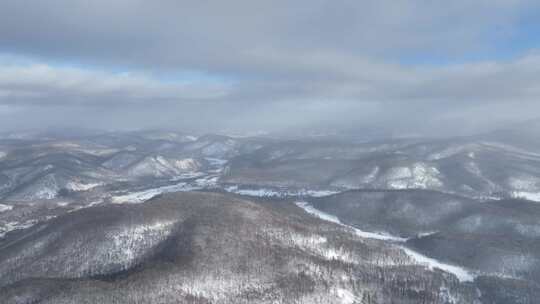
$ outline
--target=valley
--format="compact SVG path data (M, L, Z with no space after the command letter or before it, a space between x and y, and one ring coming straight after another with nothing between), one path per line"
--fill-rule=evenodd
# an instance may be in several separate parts
M50 139L1 140L5 155L0 163L3 180L0 216L0 300L11 303L67 303L104 300L130 304L129 298L151 303L173 301L189 303L270 303L294 298L296 303L500 303L533 303L540 290L540 203L524 193L539 193L540 159L535 149L501 143L470 143L477 138L428 141L415 139L367 143L344 142L327 139L312 141L284 141L268 138L236 138L218 135L193 136L180 134L154 137L144 133L112 134L72 139ZM516 295L509 299L502 290L513 290Z

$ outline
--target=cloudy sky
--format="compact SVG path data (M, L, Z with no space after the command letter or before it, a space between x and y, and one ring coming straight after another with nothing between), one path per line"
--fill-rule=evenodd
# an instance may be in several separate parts
M468 133L511 122L540 116L540 2L536 0L456 0L452 1L404 0L322 0L272 1L234 0L225 1L139 0L59 0L37 1L1 0L0 5L0 127L5 130L41 127L82 127L116 129L161 128L215 130L264 130L271 131L310 127L347 128L384 128L405 133Z

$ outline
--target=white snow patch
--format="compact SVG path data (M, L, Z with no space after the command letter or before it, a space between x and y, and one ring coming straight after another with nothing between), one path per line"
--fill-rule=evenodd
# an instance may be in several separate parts
M2 151L0 151L0 159L2 159L6 157L7 155L7 153Z
M327 190L306 190L302 192L301 191L301 195L315 197L324 197L332 195L339 193L339 191Z
M256 281L240 286L240 283L235 280L223 280L222 275L216 276L209 274L204 276L204 279L196 279L181 281L182 282L174 287L180 291L180 292L189 294L211 300L212 303L218 302L219 299L223 299L231 295L235 294L234 291L244 288L247 290L252 290L260 287Z
M103 183L83 183L74 181L70 181L70 182L66 184L66 188L70 190L79 192L80 191L87 191L99 186L103 185Z
M184 173L187 171L196 171L200 166L198 162L192 158L180 159L167 159L160 155L156 156L149 156L129 169L128 174L136 177L149 176L158 177L173 176L177 176Z
M129 203L141 203L146 201L160 194L165 193L187 191L202 189L199 187L193 186L183 182L174 185L162 186L163 187L153 188L145 190L112 197L111 202L116 204Z
M390 235L385 233L380 233L368 232L360 230L361 229L354 228L354 231L357 236L364 238L376 239L380 240L389 241L404 242L408 239Z
M540 225L527 225L519 223L517 223L515 227L515 230L519 233L526 236L535 238L540 237Z
M336 216L326 213L315 208L307 202L296 202L295 204L302 209L308 213L323 220L335 223L342 226L352 229L355 234L360 237L380 240L402 242L404 242L408 239L390 235L385 233L367 232L351 226L343 224Z
M483 178L481 170L476 163L471 161L466 164L465 167L469 172L481 178Z
M217 186L218 180L219 180L219 176L207 176L205 177L196 179L195 182L195 183L198 187L205 188L209 188Z
M414 261L431 269L436 268L455 275L459 281L463 282L474 281L474 275L467 270L461 267L447 264L425 256L404 246L399 247ZM355 234L361 237L382 240L403 242L407 240L403 238L381 234L370 232L366 232L351 226L343 224L338 218L316 209L307 202L296 202L295 204L306 211L308 213L327 221L329 221L354 230Z
M25 229L30 227L34 225L39 221L35 220L29 220L22 223L18 222L9 222L5 223L2 225L0 225L0 238L5 236L8 232L20 229Z
M469 162L465 164L465 169L476 176L477 177L482 180L487 184L491 192L498 190L499 187L493 182L489 179L484 176L478 164L473 161Z
M509 186L513 189L517 191L533 192L530 190L535 190L539 187L536 186L540 184L540 179L532 176L528 176L524 175L525 176L515 177L510 177L507 181Z
M315 208L307 202L296 202L295 204L306 212L317 217L326 221L332 222L341 225L343 225L339 218L335 216L321 211Z
M120 150L111 148L93 149L86 149L82 148L80 149L76 149L76 151L79 151L84 153L89 154L96 156L104 156L113 154L118 152Z
M393 189L406 189L408 188L408 184L407 181L403 180L397 180L393 181L389 181L387 184L388 188Z
M514 198L520 198L536 202L540 202L540 192L531 192L519 191L515 191L511 193Z
M447 158L460 153L468 147L466 146L452 146L441 151L434 153L433 153L427 157L427 160L431 161L443 159Z
M198 162L195 160L191 158L185 158L187 159L176 160L174 161L174 165L177 169L184 170L196 170L199 166Z
M41 199L51 199L55 198L58 192L58 189L49 187L43 187L39 189L38 189L33 196L34 198Z
M290 235L286 233L281 233L276 235L277 239L282 241L290 238L290 242L295 245L295 246L314 253L328 260L340 260L349 263L355 263L352 253L341 248L329 247L326 238L322 236L316 235L309 236L305 236L298 234L294 234ZM287 235L284 239L283 235Z
M290 196L294 197L295 196L321 197L323 197L339 193L339 191L327 190L310 190L306 189L294 190L277 190L268 188L246 189L242 189L237 186L239 185L234 185L223 188L225 191L242 195L258 197L271 197L282 198Z
M206 157L205 159L208 161L211 166L222 166L226 164L227 164L228 160L224 159L216 158Z
M14 207L10 205L0 204L0 213L12 210L13 208Z
M441 286L439 290L439 297L440 295L441 299L445 301L444 303L453 304L458 304L463 302L454 295L451 292L447 287L443 286ZM480 292L479 289L478 292Z
M423 265L431 270L435 269L439 269L449 273L453 274L457 277L460 282L470 282L474 281L475 276L470 272L462 267L446 264L435 259L427 257L417 252L403 246L402 248L406 254L418 263Z
M420 162L412 165L412 167L396 167L392 168L385 174L384 179L387 180L387 187L394 189L407 189L412 188L419 189L434 188L441 187L442 183L440 179L439 180L440 174L439 170L435 167Z
M238 189L236 186L236 189L233 185L233 187L228 187L224 190L242 195L260 197L279 197L283 194L281 193L273 190L260 188L261 189Z
M88 203L88 207L90 207L101 204L102 202L103 204L103 200L96 200L98 201L94 201L89 204Z
M418 188L424 188L438 187L442 186L442 182L440 181L438 177L441 174L437 168L429 166L423 163L416 163L413 167L413 187Z
M474 143L470 143L472 144L452 145L444 149L434 153L428 155L427 160L434 161L443 159L451 157L455 155L463 153L467 153L466 155L470 158L475 158L475 154L474 150L478 150L478 145Z
M403 179L412 178L412 174L411 170L407 167L393 167L395 168L391 168L387 174L389 179Z
M134 226L124 227L117 231L113 231L110 236L112 239L114 246L108 250L111 252L115 252L119 251L123 254L115 256L119 259L119 263L125 266L132 264L144 251L144 247L148 246L152 246L152 243L157 243L167 237L175 223L174 221L165 221L149 224L142 224Z
M439 232L437 231L432 231L430 232L421 232L417 234L417 238L422 238L430 236L435 234Z
M375 166L370 173L362 178L362 182L365 184L369 184L374 182L375 181L380 170L381 169L377 166Z
M321 248L317 251L320 251L320 253L325 259L330 260L340 260L349 263L353 263L354 261L351 253L346 251L341 248Z
M168 180L173 181L180 181L180 180L196 178L201 177L206 175L205 173L201 172L186 172L188 173L183 173L173 177L170 179Z
M332 291L333 295L334 293L340 301L341 304L350 304L359 303L356 301L360 300L349 290L348 290L341 288L336 288Z

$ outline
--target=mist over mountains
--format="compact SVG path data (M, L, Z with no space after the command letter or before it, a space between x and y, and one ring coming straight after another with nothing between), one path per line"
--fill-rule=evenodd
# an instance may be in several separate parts
M235 0L224 1L64 0L32 1L0 0L0 303L14 304L110 304L233 304L538 304L540 297L540 1L530 0L425 1Z
M330 134L281 139L270 135L249 136L203 135L168 131L94 132L27 132L4 134L0 142L0 273L0 299L7 303L136 303L373 303L533 303L540 292L540 146L533 132L535 121L475 136L442 138L410 138L366 140Z

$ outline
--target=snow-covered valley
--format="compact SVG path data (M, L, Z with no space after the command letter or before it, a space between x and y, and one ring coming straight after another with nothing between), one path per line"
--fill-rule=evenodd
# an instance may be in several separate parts
M448 264L426 256L411 249L403 245L399 245L399 248L405 252L413 261L430 269L439 269L454 275L462 282L470 282L474 281L475 276L473 272L458 266ZM361 238L366 238L384 241L389 241L399 243L407 242L407 239L385 233L371 232L364 231L349 225L344 224L335 216L326 213L316 209L307 202L295 202L296 205L306 211L306 212L324 220L338 224L348 228Z
M301 142L219 136L186 136L152 133L149 139L115 134L109 142L101 137L99 145L91 140L17 143L17 153L7 153L0 161L0 265L5 250L28 245L28 261L38 261L34 269L22 267L24 275L31 276L39 271L46 278L66 277L67 273L88 279L87 273L106 273L105 277L145 265L147 259L171 262L205 256L198 246L212 246L199 239L193 240L197 245L187 253L170 244L189 241L192 233L210 233L207 226L230 221L231 209L218 209L221 203L237 201L243 222L259 221L256 235L247 238L243 230L231 232L225 239L239 248L255 246L256 256L278 249L295 252L285 268L295 272L294 278L275 278L266 262L256 260L256 265L242 265L244 259L225 245L216 250L241 264L236 269L247 268L275 279L328 286L308 288L301 303L317 303L317 296L325 303L359 303L384 284L413 284L412 290L429 293L430 303L481 303L484 296L496 297L496 291L515 287L520 300L540 282L540 223L540 158L533 152L492 141L460 142L401 141L371 144ZM264 283L239 280L245 285L221 279L222 273L197 281L196 286L177 283L182 293L201 295L207 299L223 299L235 294L231 289L260 291ZM40 260L40 252L58 240L66 243L56 248L63 254L87 241L96 241L97 250L80 263L72 260L69 269ZM133 210L147 210L153 216L175 209L172 216L138 224L139 215L117 222ZM82 227L84 234L58 238L62 225ZM197 204L203 204L205 217L193 216L186 227L181 222L185 215L199 208ZM94 221L110 223L102 237L94 238ZM182 199L176 204L163 204L163 200L178 197L197 198L194 205ZM215 236L231 227L213 227ZM264 258L278 264L282 262L273 255ZM175 283L187 278L174 272ZM438 282L436 291L424 282ZM378 283L359 282L365 276ZM331 270L338 264L349 270ZM378 294L391 294L396 290L385 290ZM15 151L13 147L5 146L2 151ZM310 261L297 263L299 256ZM249 248L249 262L255 257ZM205 264L215 258L206 255ZM410 298L423 297L411 292ZM277 222L264 222L271 217ZM257 215L264 208L264 216Z

